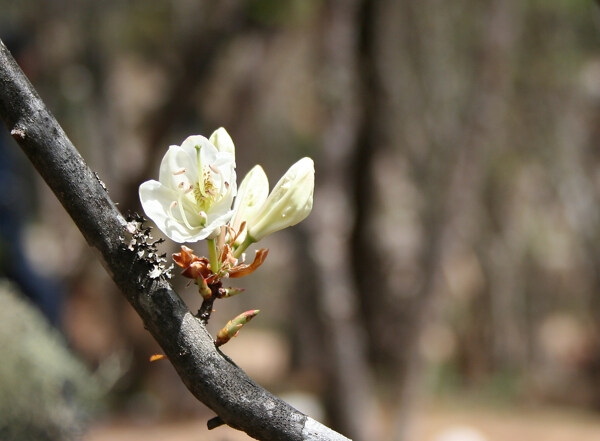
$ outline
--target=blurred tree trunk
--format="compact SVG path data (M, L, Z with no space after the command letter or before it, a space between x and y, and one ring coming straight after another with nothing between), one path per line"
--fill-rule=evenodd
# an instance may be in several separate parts
M311 218L311 246L317 269L317 307L323 330L323 339L329 354L328 378L329 392L328 404L333 426L357 441L376 439L373 435L374 424L369 421L372 402L370 381L365 348L364 328L360 319L356 292L350 265L351 253L350 241L352 224L355 214L349 191L353 182L352 161L357 133L356 128L357 120L355 88L356 80L358 32L357 25L359 1L333 0L324 5L322 20L322 45L319 64L323 87L322 96L328 108L321 139L322 155L317 162L317 188L315 192L315 203L317 207Z
M413 408L419 384L416 380L421 363L418 350L421 331L438 282L449 215L448 197L460 147L453 142L452 122L436 108L447 93L431 66L424 64L424 60L441 50L428 40L433 38L438 46L443 44L426 26L429 20L427 4L364 1L362 11L362 37L360 49L362 115L354 165L354 193L359 215L353 232L354 270L371 331L370 347L375 349L375 356L395 371L384 381L397 381L400 388L387 398L398 405L399 421L392 438L405 439L408 416ZM409 160L411 175L423 201L419 215L421 232L420 256L416 259L420 282L409 293L401 293L392 285L388 262L395 257L385 255L375 233L377 212L393 207L394 201L382 200L383 208L376 205L376 162L380 157L384 161L394 160L399 151ZM399 126L410 123L401 110L412 97L411 112L418 113L424 126L432 119L434 126L423 128L428 137L420 146L409 145L415 140L402 141L408 137ZM397 77L399 70L416 82L408 85ZM385 177L386 184L393 185L394 176ZM375 280L379 288L375 294L372 287Z
M506 183L499 179L491 161L496 157L495 153L510 150L509 119L510 100L513 96L514 84L513 80L516 69L515 47L521 35L522 20L521 7L516 1L491 1L485 17L487 25L481 48L482 56L479 71L477 105L472 109L471 126L473 148L480 144L482 152L478 155L476 173L467 187L480 190L474 195L482 211L473 213L483 224L474 239L479 245L482 266L488 281L489 309L487 313L493 339L479 349L483 353L488 352L494 369L514 368L524 363L527 355L524 351L523 339L528 333L525 324L519 320L524 312L519 303L522 299L524 278L521 273L522 263L525 256L515 251L523 248L513 243L502 227L506 222L499 221L507 211L502 205L505 201Z
M522 318L519 300L523 294L521 261L524 256L515 252L521 248L512 244L504 229L507 212L506 201L507 182L504 175L498 175L497 165L504 152L510 152L510 107L514 92L514 79L518 64L515 49L521 35L523 17L522 8L516 1L493 0L486 3L476 16L483 25L475 55L471 60L473 78L469 90L470 100L465 108L461 142L466 145L456 178L458 191L455 195L453 228L460 240L473 251L484 277L483 287L468 301L466 307L472 316L460 328L466 327L461 334L471 341L459 341L462 353L460 362L467 380L490 374L499 369L517 367L526 357L522 333L530 335Z
M584 303L591 320L591 331L588 352L577 360L580 370L591 391L589 404L596 409L600 409L600 224L600 192L596 183L600 158L598 147L600 140L600 96L597 91L600 83L600 79L597 75L587 84L581 96L561 108L559 127L560 146L558 159L554 165L558 169L554 172L559 177L556 190L563 206L566 218L578 241L578 247L582 255L585 278L590 287ZM599 68L591 63L585 67L589 74Z
M382 345L381 332L384 331L380 322L381 299L374 295L374 286L384 297L388 291L383 270L382 256L373 239L371 221L376 208L374 193L375 172L374 157L381 149L386 135L384 122L381 118L383 113L384 91L378 71L379 62L376 45L378 22L381 17L376 16L376 1L364 0L361 4L359 17L360 37L357 48L358 70L358 104L360 111L358 122L358 131L355 141L355 152L352 158L352 186L350 187L356 212L350 241L352 249L352 258L354 281L357 287L362 314L368 331L370 356L373 361L384 358L387 351Z
M376 360L392 368L399 387L395 396L389 398L398 403L398 422L395 439L406 439L411 412L417 398L421 367L419 343L435 294L440 291L439 283L445 255L453 244L472 235L468 229L477 213L478 185L483 177L489 144L500 143L507 108L504 98L511 76L510 51L519 26L512 23L515 8L512 2L494 1L469 8L473 2L462 2L459 8L433 1L413 2L385 2L365 1L361 12L362 22L361 58L362 116L353 176L357 219L353 233L354 273L357 278L362 305L369 324L370 347ZM376 163L395 158L405 159L409 165L410 179L419 193L420 254L416 262L418 273L417 283L406 293L393 286L390 261L399 259L383 250L381 241L376 241L377 215L395 204L378 191ZM480 34L480 40L463 40L454 30L463 27L472 30L471 39ZM381 285L377 301L373 301L372 280ZM379 179L392 187L395 178L390 176ZM483 29L477 24L481 21L487 24Z

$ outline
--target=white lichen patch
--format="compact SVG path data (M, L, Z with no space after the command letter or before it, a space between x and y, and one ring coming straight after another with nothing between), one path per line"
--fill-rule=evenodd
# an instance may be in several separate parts
M148 275L152 279L156 279L162 276L168 279L172 277L171 271L174 265L166 266L167 261L165 253L159 255L157 245L165 240L163 239L153 240L150 232L152 227L143 227L144 218L136 214L136 215L127 218L127 223L124 229L124 236L122 240L127 249L135 253L138 259L143 259L153 266Z

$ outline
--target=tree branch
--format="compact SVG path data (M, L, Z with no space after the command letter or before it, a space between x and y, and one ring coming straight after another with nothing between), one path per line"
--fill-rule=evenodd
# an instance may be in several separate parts
M349 440L296 410L258 385L228 358L217 349L205 327L189 310L168 282L163 273L156 276L160 263L147 241L145 232L137 222L128 223L120 213L96 174L91 171L0 40L0 114L11 133L72 218L89 244L98 250L105 268L142 319L146 328L161 346L186 386L194 396L213 410L226 424L260 440Z

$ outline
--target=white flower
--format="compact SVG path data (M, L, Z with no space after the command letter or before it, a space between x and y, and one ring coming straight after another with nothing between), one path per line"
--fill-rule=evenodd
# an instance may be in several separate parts
M237 233L243 221L247 221L255 216L267 198L269 191L268 179L264 171L260 165L255 165L248 173L241 182L237 196L234 205L234 214L230 223L231 227ZM247 227L238 237L236 243L242 243L246 235Z
M293 164L279 181L255 215L248 222L248 236L255 242L270 234L298 223L307 217L312 210L314 186L314 164L312 159L306 157Z
M190 136L180 146L172 145L163 158L160 166L159 181L154 180L146 181L140 185L139 194L143 209L148 217L171 239L176 242L194 242L208 238L213 238L219 233L220 227L227 224L233 213L231 206L236 193L235 154L233 142L225 130L221 128L214 132L209 141L203 136Z

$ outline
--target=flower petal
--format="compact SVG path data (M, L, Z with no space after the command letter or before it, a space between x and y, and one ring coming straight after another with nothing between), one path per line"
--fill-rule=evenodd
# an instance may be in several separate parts
M234 210L235 214L232 223L233 230L237 232L242 222L247 221L255 216L267 198L269 193L269 188L268 179L263 169L260 165L255 165L246 175L242 181L234 205ZM243 237L239 237L239 242L243 241Z
M233 210L230 210L225 213L215 217L214 213L210 213L208 218L207 225L203 228L208 231L207 235L204 238L214 239L220 232L221 227L227 224L231 218L233 214ZM232 204L230 200L229 205Z
M218 151L223 152L227 152L235 155L235 149L234 144L230 136L226 130L222 127L213 132L209 139L210 142L216 147Z
M187 186L198 180L197 168L195 156L192 156L178 146L170 146L167 152L161 162L159 174L159 182L175 191L182 182Z
M177 195L176 191L169 188L157 181L152 180L144 182L140 185L139 194L143 209L147 216L154 221L158 228L168 236L172 240L179 243L190 242L195 242L206 238L210 233L199 227L190 230L184 223L174 219L168 211L173 202L177 200Z
M202 151L205 147L209 147L216 152L216 147L211 143L210 143L208 139L203 136L199 135L193 135L186 138L182 143L180 147L182 149L193 157L195 161L197 152L196 147L200 147Z

